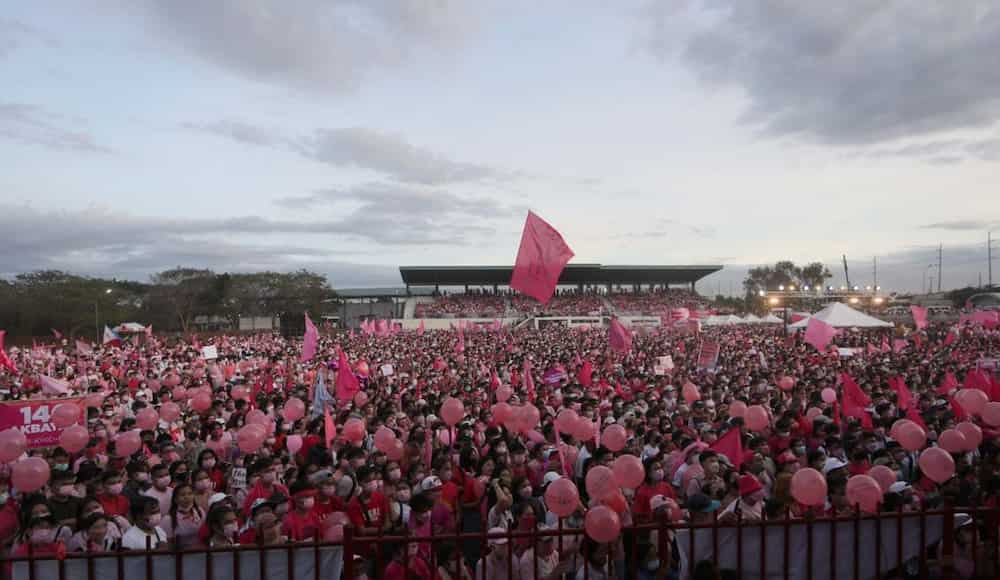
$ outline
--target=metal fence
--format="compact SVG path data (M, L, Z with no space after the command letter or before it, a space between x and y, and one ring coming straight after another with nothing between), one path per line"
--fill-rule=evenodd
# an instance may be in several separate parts
M34 555L6 558L2 573L12 580L328 580L386 577L390 564L405 578L440 579L439 567L453 580L461 580L467 574L477 580L532 580L546 578L554 564L562 563L560 578L591 580L664 578L685 580L695 577L696 568L715 570L718 578L803 580L899 578L1000 578L1000 508L948 508L939 510L862 514L834 517L782 517L758 521L709 519L699 522L660 522L626 527L617 541L602 546L585 539L583 530L562 525L550 530L510 531L500 534L476 533L394 536L363 536L346 526L342 543L314 541L268 546L243 546L179 551L165 550L68 554L63 558ZM486 556L490 548L514 554L504 560ZM548 541L557 555L540 555ZM441 552L457 555L446 562L438 561ZM659 555L651 560L650 549Z

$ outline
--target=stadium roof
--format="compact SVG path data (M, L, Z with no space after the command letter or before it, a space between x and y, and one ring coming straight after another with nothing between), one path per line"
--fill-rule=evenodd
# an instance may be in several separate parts
M373 288L358 288L336 289L337 299L381 298L387 298L396 297L403 298L415 295L430 295L434 292L429 289L425 291L415 290L408 291L407 287L377 287Z
M691 284L722 269L722 265L677 265L673 266L631 265L606 266L599 264L569 264L564 269L559 281L560 285L587 285L610 284L624 285L637 284ZM402 279L407 286L505 286L510 283L513 266L410 266L399 268Z

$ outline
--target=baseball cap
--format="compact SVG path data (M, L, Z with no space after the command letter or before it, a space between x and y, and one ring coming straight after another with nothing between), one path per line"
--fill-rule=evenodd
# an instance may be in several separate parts
M893 493L900 494L912 490L912 487L908 482L898 481L891 484L888 490L888 493Z
M273 510L276 508L276 504L264 498L257 498L253 503L250 511L253 518L259 510L259 509L268 507Z
M443 485L439 477L435 476L429 476L424 478L421 482L420 487L421 491L433 491L440 490Z
M689 510L704 513L711 513L718 510L721 506L721 502L714 500L703 494L698 493L693 495L688 499L687 506Z
M739 478L738 482L740 495L745 496L760 491L763 487L759 480L751 474L745 474Z
M214 504L228 499L228 496L224 493L219 492L212 495L209 499L208 505L210 509Z
M835 457L829 457L824 464L822 470L823 475L826 475L835 470L847 467L847 463Z

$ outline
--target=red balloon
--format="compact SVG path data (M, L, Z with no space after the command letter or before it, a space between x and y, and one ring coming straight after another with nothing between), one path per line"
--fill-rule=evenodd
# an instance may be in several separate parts
M364 422L360 419L356 418L350 418L345 424L342 431L345 439L350 442L355 443L359 443L364 440L366 429Z
M624 513L627 509L627 504L624 496L620 490L617 490L603 500L603 503L609 507L618 514Z
M605 428L601 440L602 445L614 453L620 451L625 447L627 440L627 432L621 425L613 424Z
M937 483L943 483L955 475L955 464L951 454L939 447L931 447L921 452L918 463L921 470L928 478Z
M825 477L818 471L812 468L802 468L795 472L791 481L791 492L796 501L807 506L821 506L825 504L827 493L827 483Z
M690 404L694 401L699 400L701 396L698 390L697 386L690 382L686 382L682 388L682 396L686 402Z
M391 461L399 461L403 456L404 450L404 446L403 442L398 439L393 441L393 445L390 449L385 452L387 458Z
M80 409L78 405L70 403L64 403L56 405L51 413L50 420L57 428L65 428L78 422L80 417Z
M984 406L981 415L984 423L992 427L1000 426L1000 402L990 402Z
M740 401L733 401L729 407L729 415L734 418L739 417L745 417L747 406L744 402Z
M633 455L626 454L619 457L615 460L612 466L612 471L615 477L617 484L621 487L631 489L636 489L642 484L645 478L645 471L641 461Z
M376 432L374 438L374 445L376 449L386 454L394 445L397 438L394 432L389 427L381 426Z
M77 453L83 450L87 445L90 439L89 434L86 428L80 425L71 425L62 432L59 439L60 446L70 453Z
M182 401L188 398L189 392L183 387L178 386L172 390L172 399L175 401Z
M587 473L585 480L585 484L588 495L593 499L602 500L618 489L617 481L612 470L604 466L599 465L590 469Z
M966 412L970 414L977 415L981 414L985 407L989 402L989 398L986 393L978 389L961 389L956 393L955 398Z
M856 475L849 478L847 483L846 490L847 498L851 506L859 506L863 512L870 513L878 513L878 507L881 502L883 494L882 490L878 482L873 478L867 475Z
M544 435L535 430L531 430L526 433L527 438L532 442L537 444L541 444L545 443L545 439Z
M551 483L546 490L545 495L545 501L546 505L550 511L559 517L568 517L579 507L580 503L579 493L575 484L570 479L562 478Z
M883 494L888 493L890 486L897 481L896 473L889 468L883 465L878 465L869 470L868 475L877 481Z
M0 462L7 463L14 461L24 453L27 447L27 440L24 434L18 429L12 427L4 431L0 432Z
M835 390L831 388L827 387L821 391L821 397L823 401L829 404L834 403L837 399L837 395Z
M120 457L127 457L136 453L141 448L141 438L138 430L131 430L118 435L114 438L116 454Z
M454 426L461 421L465 414L464 406L461 400L453 397L447 397L441 405L441 416L445 423L450 426Z
M512 414L512 407L508 404L504 402L501 402L494 405L491 410L494 418L498 423L505 424Z
M782 376L779 381L778 384L781 389L786 391L790 390L794 387L795 383L794 377L786 376Z
M163 384L167 386L172 388L178 386L181 381L178 375L171 373L163 380ZM175 393L175 399L177 398Z
M303 444L303 438L299 435L289 435L286 439L286 447L290 454L294 455L302 448Z
M299 420L305 415L305 405L303 401L295 396L287 400L282 410L282 415L286 421L293 422Z
M237 444L240 450L245 453L255 453L261 446L266 436L266 432L263 426L256 424L246 424L237 432Z
M168 402L161 405L159 413L162 420L168 423L175 421L180 417L181 411L179 406L173 402Z
M982 444L983 438L982 430L976 425L970 422L962 422L957 425L955 429L965 437L966 441L966 445L963 451L971 451L976 449Z
M43 459L39 457L29 457L14 463L10 480L18 492L29 493L39 490L48 482L50 475L50 469L48 463Z
M762 405L751 405L747 410L744 419L748 428L752 431L762 431L769 425L769 416L767 411Z
M192 398L190 404L191 408L196 412L203 413L207 411L211 408L212 402L211 396L205 393L200 393Z
M578 414L574 410L565 408L560 410L555 420L555 424L560 432L571 434L579 418Z
M591 441L595 436L596 430L596 424L584 417L579 417L574 427L573 436L581 442Z
M517 416L519 431L525 433L537 427L540 420L540 412L536 406L532 404L526 404L521 407Z
M926 443L926 435L922 428L915 423L911 422L899 427L896 438L904 449L911 451L916 451L924 447Z
M510 399L513 393L511 387L504 385L502 385L497 388L495 393L497 401L501 402L505 402Z
M245 420L245 424L253 424L268 425L269 420L266 414L262 411L258 409L254 409L247 413Z
M585 519L584 525L587 535L599 543L606 543L614 541L619 537L621 529L621 524L619 516L609 507L601 505L588 510Z
M151 407L147 407L140 410L136 415L136 425L142 430L155 430L159 420L159 414Z
M950 453L960 453L964 451L967 443L964 436L961 433L954 429L947 429L938 436L938 446Z

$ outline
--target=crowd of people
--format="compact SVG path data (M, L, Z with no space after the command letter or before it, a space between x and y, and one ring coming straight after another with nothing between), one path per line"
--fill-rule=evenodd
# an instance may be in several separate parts
M944 503L997 507L1000 490L1000 427L956 404L954 393L979 364L1000 354L1000 332L982 327L934 325L906 336L907 348L882 349L885 333L843 331L836 343L874 346L843 357L819 351L796 335L765 327L732 327L689 331L639 329L625 352L610 348L607 329L572 330L554 325L538 330L394 332L385 336L346 331L323 335L314 359L301 363L302 340L273 336L159 337L91 348L65 341L6 351L13 368L0 369L0 390L5 403L54 397L53 390L86 398L86 441L81 449L35 448L0 468L0 545L11 556L308 542L335 538L347 523L357 538L385 535L426 538L449 533L584 529L587 511L612 500L588 496L587 474L629 454L642 461L642 484L623 491L624 503L614 506L625 532L616 540L600 542L586 533L557 540L543 534L537 542L503 538L387 544L376 553L373 546L361 549L355 573L386 578L595 579L676 577L679 555L652 532L628 532L629 526L666 518L744 520L847 514L853 509L845 490L848 478L884 465L895 480L884 492L881 510L916 510ZM904 448L890 433L902 418L920 419L929 448L959 421L974 423L983 436L974 449L952 453L956 473L943 482L923 474L916 451ZM821 505L803 506L790 491L793 475L804 468L820 472L828 490ZM30 492L16 488L14 473L25 457L42 457L51 469L46 482ZM581 501L561 519L546 502L546 489L567 478L576 484ZM557 427L567 409L600 432L623 431L623 445ZM867 398L863 415L843 416L844 376L851 377ZM740 432L743 456L729 457L712 446L734 429ZM717 342L719 357L709 370L699 365L699 344ZM767 409L767 425L751 429L743 415L747 405ZM361 391L345 398L336 385L345 371L360 380ZM445 421L447 400L461 401L464 416L452 426ZM243 431L250 424L265 425L266 437L255 447ZM510 409L531 407L530 425L519 424ZM991 533L983 528L974 537L984 558ZM989 397L1000 398L998 376L987 373ZM391 449L378 440L387 428L400 446ZM203 346L215 345L219 358L205 360ZM903 402L897 381L903 381L911 398Z

